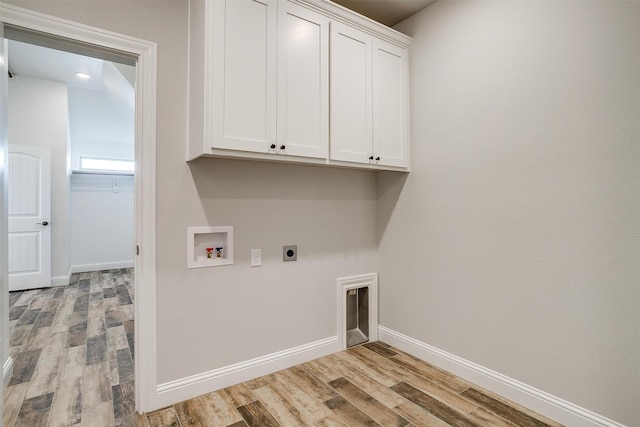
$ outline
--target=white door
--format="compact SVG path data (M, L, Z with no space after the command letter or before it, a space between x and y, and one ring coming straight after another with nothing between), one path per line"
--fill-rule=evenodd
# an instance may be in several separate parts
M47 287L51 286L51 234L50 213L51 209L50 166L50 148L45 146L9 144L8 169L8 256L9 291Z

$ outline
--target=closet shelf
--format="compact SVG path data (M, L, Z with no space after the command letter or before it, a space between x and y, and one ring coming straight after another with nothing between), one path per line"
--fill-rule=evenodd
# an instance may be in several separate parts
M77 170L71 170L70 173L72 175L96 175L119 176L134 176L134 172L130 172L108 171L97 171Z

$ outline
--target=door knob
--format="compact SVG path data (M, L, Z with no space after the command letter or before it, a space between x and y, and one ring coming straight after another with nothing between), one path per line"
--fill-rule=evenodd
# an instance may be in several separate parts
M37 223L35 224L38 225L47 226L49 224L48 221L45 220L45 221Z
M275 149L276 147L276 145L275 144L271 144L270 147L271 149Z
M286 148L286 146L285 145L281 145L280 148L281 150L285 150Z

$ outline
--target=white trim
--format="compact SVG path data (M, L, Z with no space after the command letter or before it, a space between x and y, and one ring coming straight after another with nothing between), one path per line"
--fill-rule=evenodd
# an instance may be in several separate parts
M126 268L134 268L134 260L128 260L126 261L119 261L103 263L86 264L78 265L72 265L71 270L72 274L74 273L91 272L93 271L108 270Z
M369 287L369 299L368 303L369 313L369 342L378 341L378 273L371 273L362 275L346 277L337 279L337 330L337 335L339 347L339 351L347 349L346 324L346 291L352 289L357 289L363 287Z
M75 273L90 272L94 271L107 270L126 268L134 268L134 263L133 259L128 261L120 261L104 263L100 263L76 265L71 266L67 275L57 276L51 278L51 287L65 286L69 285L71 279L71 275Z
M379 325L379 334L380 340L410 354L482 387L564 425L588 427L624 427L624 425L616 422L579 406L489 369L390 329Z
M136 245L141 249L136 257L134 270L135 278L135 382L136 408L138 412L146 412L155 409L157 379L156 312L156 136L157 46L153 42L138 57L136 84L136 145L135 208Z
M58 276L52 277L51 282L51 286L53 287L66 286L70 284L71 277L73 272L72 271L72 267L69 267L68 273L65 275Z
M69 285L70 281L70 275L65 275L63 276L56 276L51 278L51 286L54 287L66 286Z
M14 359L10 356L9 356L5 362L3 366L3 383L5 388L6 388L13 374Z
M334 336L246 361L161 384L157 387L158 397L156 402L159 409L163 407L220 389L300 364L338 351L338 338Z
M135 91L136 101L136 140L135 215L136 243L140 248L140 254L135 259L135 354L135 381L136 409L141 413L155 408L156 372L156 250L155 246L156 218L156 158L156 115L157 47L155 43L28 10L0 2L0 20L5 23L126 53L137 57L136 71L137 75Z

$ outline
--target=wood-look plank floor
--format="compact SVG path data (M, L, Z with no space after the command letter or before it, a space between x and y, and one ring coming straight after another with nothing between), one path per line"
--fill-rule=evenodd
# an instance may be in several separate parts
M22 426L36 427L43 426L136 426L139 422L134 409L134 381L133 358L134 346L133 269L121 269L74 274L69 286L10 293L10 352L14 362L14 374L6 389L3 405L5 427Z
M369 426L410 427L481 426L514 427L559 427L559 424L381 342L375 342L359 346L262 377L217 391L147 414L149 427L163 426L198 427L269 427L284 426L348 427Z
M144 415L135 415L133 380L133 309L132 270L125 269L75 274L69 287L10 293L10 350L15 361L13 378L5 391L4 410L4 426L140 426L145 427L166 426L259 427L282 426L352 427L363 426L436 426L559 427L556 423L381 342L369 343L199 397Z

